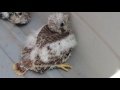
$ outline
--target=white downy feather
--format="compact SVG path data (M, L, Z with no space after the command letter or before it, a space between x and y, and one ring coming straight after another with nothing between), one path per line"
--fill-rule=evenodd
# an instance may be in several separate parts
M49 61L48 57L49 58L50 57L49 53L47 49L48 45L52 50L51 51L51 53L55 53L55 56L61 56L62 59L62 56L60 54L62 53L60 52L69 51L70 48L74 48L77 44L74 34L70 34L70 35L63 39L59 41L54 42L46 45L41 49L39 51L39 55L41 59L44 63L48 63Z
M7 12L2 12L3 17L1 18L5 19L9 18L9 13Z
M32 32L27 38L26 42L25 43L25 47L27 47L29 49L33 48L34 46L35 48L37 37L38 35L41 30L45 25L43 26L38 30L36 31L32 31Z
M35 57L37 56L39 52L39 48L37 47L36 47L31 51L30 56L30 60L35 61Z

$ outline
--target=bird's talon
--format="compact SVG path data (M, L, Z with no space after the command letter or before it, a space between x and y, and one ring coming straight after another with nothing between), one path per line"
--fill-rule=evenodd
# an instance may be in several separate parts
M57 65L57 67L62 69L68 72L68 69L72 69L73 67L66 63L64 64Z

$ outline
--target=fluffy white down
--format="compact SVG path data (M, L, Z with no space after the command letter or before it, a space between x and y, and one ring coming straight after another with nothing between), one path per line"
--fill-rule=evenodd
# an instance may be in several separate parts
M37 47L35 47L30 54L30 60L35 61L35 57L37 56L39 52L39 48Z
M49 59L48 58L52 56L50 55L48 50L47 49L48 45L52 50L51 51L51 53L55 53L55 56L60 56L61 58L63 57L59 54L61 54L61 52L67 51L71 48L74 48L77 44L74 34L71 34L65 38L59 41L54 42L46 45L41 49L40 49L36 47L35 48L38 33L40 32L41 28L37 31L36 31L32 34L27 37L26 45L27 49L28 47L29 49L34 47L34 48L30 54L30 60L35 61L35 57L38 55L39 55L41 59L44 63L48 63L49 61ZM68 56L67 60L69 58Z
M1 18L5 19L9 17L9 13L7 12L2 12L3 17Z
M48 21L52 21L51 20L56 24L58 23L59 24L64 20L64 16L63 13L56 13L52 15L51 15L48 17Z
M56 55L55 56L61 56L61 58L63 57L59 54L61 54L61 52L67 51L71 48L74 48L77 44L74 34L70 34L70 35L63 39L59 41L51 43L52 44L48 44L45 46L40 50L38 51L40 52L38 52L41 59L44 63L48 63L49 61L49 59L47 59L51 56L47 53L49 53L47 49L48 45L52 50L51 49L51 53L55 53Z
M27 47L29 49L33 48L34 46L35 48L37 37L38 35L41 30L45 25L43 26L38 30L36 31L32 31L32 32L27 38L26 42L25 43L25 47Z

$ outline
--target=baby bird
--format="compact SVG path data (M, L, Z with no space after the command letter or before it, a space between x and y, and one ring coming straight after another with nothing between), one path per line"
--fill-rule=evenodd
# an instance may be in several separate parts
M30 13L28 12L0 12L0 18L1 18L5 20L5 19L16 25L21 25L26 24L30 21L31 17Z
M13 65L13 69L15 70L16 74L21 75L23 75L29 70L41 73L45 72L45 71L57 68L64 69L62 70L69 71L67 70L73 67L66 63L66 62L69 58L71 55L72 50L77 44L75 37L71 30L69 26L69 16L62 13L56 13L54 14L49 16L47 24L42 27L37 31L28 36L25 47L22 52L23 55L22 60L22 61Z

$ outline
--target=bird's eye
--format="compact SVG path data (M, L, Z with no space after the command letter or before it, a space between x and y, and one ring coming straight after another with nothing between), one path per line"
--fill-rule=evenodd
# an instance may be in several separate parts
M22 13L19 13L19 15L22 15Z
M65 26L64 25L64 23L61 23L61 27Z

